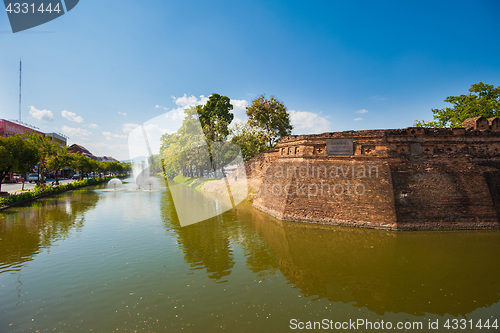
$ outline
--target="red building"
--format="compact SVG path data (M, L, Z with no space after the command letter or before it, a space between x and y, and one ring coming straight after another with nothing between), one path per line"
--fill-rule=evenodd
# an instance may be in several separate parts
M89 150L82 146L75 144L74 144L69 147L69 151L72 153L79 153L85 156L94 160L98 160L98 158L89 151Z
M34 133L40 136L45 137L45 134L32 128L10 121L4 119L0 119L0 137L6 137L13 136L17 134L25 134L26 132L30 133Z

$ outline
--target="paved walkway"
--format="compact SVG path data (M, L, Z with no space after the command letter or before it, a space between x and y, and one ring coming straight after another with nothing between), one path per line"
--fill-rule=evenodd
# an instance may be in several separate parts
M21 190L22 188L22 183L18 182L20 183L2 183L1 186L1 191L4 192L9 192L10 194L23 193ZM33 182L34 183L25 182L24 187L25 190L34 188L36 184ZM59 182L60 184L70 183L74 181L73 179L60 179ZM47 184L51 184L52 180L48 181L47 180Z

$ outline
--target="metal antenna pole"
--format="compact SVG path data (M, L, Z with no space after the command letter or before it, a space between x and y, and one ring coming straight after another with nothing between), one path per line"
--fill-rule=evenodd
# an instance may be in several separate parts
M22 77L22 61L20 57L20 62L19 79L19 120L21 123L21 97Z

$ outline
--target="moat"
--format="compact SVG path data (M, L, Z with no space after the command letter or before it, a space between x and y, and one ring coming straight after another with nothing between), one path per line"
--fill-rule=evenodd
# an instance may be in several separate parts
M437 231L401 232L288 222L283 222L254 208L247 201L212 219L184 227L180 226L170 197L165 189L154 191L109 191L102 185L69 192L0 212L0 332L65 332L88 331L101 332L124 331L153 332L290 332L290 320L319 321L326 319L337 321L358 320L425 323L421 332L426 332L428 320L466 319L471 320L500 319L500 230ZM477 328L469 331L496 331ZM124 183L125 190L133 185ZM187 198L191 190L186 188Z

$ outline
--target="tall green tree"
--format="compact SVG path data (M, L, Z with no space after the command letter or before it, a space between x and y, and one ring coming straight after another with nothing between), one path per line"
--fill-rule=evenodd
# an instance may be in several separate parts
M267 142L267 137L265 133L260 128L250 126L247 122L242 124L236 124L232 130L232 134L231 143L235 144L241 148L241 152L245 162L252 158L269 149L266 144Z
M235 116L231 112L233 106L230 102L230 98L228 97L213 93L209 98L205 105L201 106L201 105L196 106L196 110L198 113L200 122L208 142L217 142L224 141L229 134L229 126Z
M9 137L5 138L0 136L0 192L1 190L1 184L4 179L13 169L17 165L16 152L16 137Z
M85 173L88 173L92 171L92 165L89 158L85 156L78 152L77 153L73 153L69 155L69 159L68 163L70 167L74 170L78 171L80 175L80 180L83 179Z
M195 176L202 177L204 170L210 169L210 161L208 153L209 146L207 146L208 140L206 136L207 122L204 131L200 125L199 114L198 108L189 108L185 110L185 117L179 130L171 134L164 134L162 137L162 145L160 151L161 160L165 170L166 176L171 179L180 173L186 176L194 177Z
M3 138L0 138L0 193L1 191L1 185L4 179L10 171L12 168L14 164L14 160L13 155L6 142L4 142Z
M49 160L57 153L59 145L51 141L51 137L42 137L33 133L27 137L27 141L34 145L38 147L40 154L40 158L37 164L39 174L41 183L45 183L45 174L49 171L48 164Z
M277 142L277 141L285 136L290 135L293 128L290 122L290 117L286 107L282 102L273 97L266 99L263 94L252 101L252 103L247 109L248 122L250 126L256 127L260 129L264 132L268 146L273 147Z
M68 151L67 147L61 147L56 143L52 142L47 144L50 146L50 153L47 157L46 166L47 170L54 172L55 176L55 184L58 185L59 181L58 175L59 171L70 165L69 151Z
M458 96L449 96L443 101L453 104L451 107L440 109L432 109L434 121L415 121L414 126L419 127L435 127L439 128L446 127L460 127L466 119L479 116L483 116L487 118L500 116L500 86L496 87L493 85L485 84L480 82L471 86L467 95L463 94Z
M161 162L160 155L158 154L152 154L148 159L148 161L150 168L151 173L154 174L160 173L162 171L161 166Z
M16 151L17 162L15 166L13 171L24 175L29 172L35 167L38 162L40 158L40 150L31 141L27 140L16 140L17 144ZM25 177L23 177L22 190L24 190Z
M28 141L23 139L19 134L15 136L7 137L0 137L0 192L1 190L1 183L10 172L16 172L23 173L27 172L33 168L37 162L40 155L37 147Z

